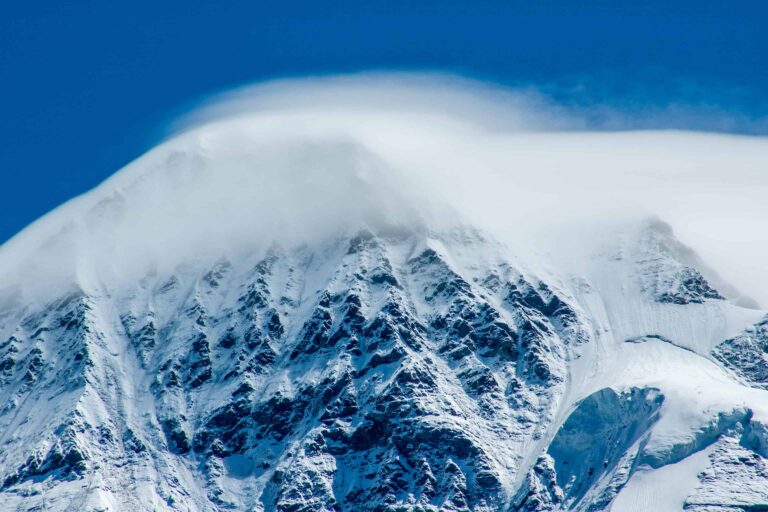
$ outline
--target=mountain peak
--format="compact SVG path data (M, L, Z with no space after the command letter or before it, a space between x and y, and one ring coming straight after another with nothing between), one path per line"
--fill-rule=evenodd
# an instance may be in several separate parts
M304 243L317 244L364 228L383 233L402 231L423 231L459 223L455 214L420 195L392 163L342 134L284 133L278 127L272 130L263 121L237 119L197 128L157 147L90 192L55 210L4 245L0 251L0 267L10 282L13 275L40 275L46 282L75 280L83 284L136 279L153 266L168 270L187 260L208 264L224 254L255 252L275 243L290 246Z
M0 250L3 285L0 307L0 503L17 510L179 510L202 511L482 512L635 510L652 495L662 509L733 510L768 500L768 426L765 312L742 307L731 292L663 222L653 220L593 234L573 228L554 245L560 267L526 251L521 264L508 248L429 197L440 195L411 173L421 165L434 165L418 151L424 139L380 137L407 126L364 116L365 130L352 136L345 116L313 113L270 112L209 123L165 142L95 189L42 219ZM512 204L524 193L517 189L495 194ZM489 162L478 159L458 162L470 171ZM409 148L409 159L392 149L393 141ZM537 222L523 214L499 223ZM469 130L449 140L462 145Z

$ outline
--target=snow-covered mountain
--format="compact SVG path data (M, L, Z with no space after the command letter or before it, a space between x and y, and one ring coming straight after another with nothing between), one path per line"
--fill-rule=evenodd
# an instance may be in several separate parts
M51 214L2 249L0 267L6 279L0 294L0 510L367 511L666 511L768 510L768 315L737 304L663 222L652 219L609 232L578 272L524 262L490 235L456 221L437 222L381 170L387 164L354 145L313 141L287 144L274 154L257 145L231 145L232 133L217 131L169 142L87 196ZM271 216L241 190L257 187L272 210L288 199L279 187L287 182L306 204L288 204ZM248 166L303 170L275 180L247 170ZM332 179L323 172L341 169Z

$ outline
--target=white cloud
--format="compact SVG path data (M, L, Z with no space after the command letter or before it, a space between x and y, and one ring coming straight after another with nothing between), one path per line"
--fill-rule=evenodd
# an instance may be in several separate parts
M36 269L23 279L44 281L74 268L81 280L133 273L148 261L171 264L183 256L213 257L230 247L262 243L278 238L294 241L326 236L328 230L381 215L397 222L445 216L444 204L471 222L491 231L521 253L548 252L557 257L592 248L603 230L616 221L654 213L671 224L683 241L693 246L712 267L739 288L768 305L768 139L675 131L592 131L588 113L561 108L531 90L513 91L440 75L371 74L348 77L282 81L242 88L213 99L174 125L182 132L135 162L103 185L41 220L0 250L0 268L8 275L18 275L21 268Z

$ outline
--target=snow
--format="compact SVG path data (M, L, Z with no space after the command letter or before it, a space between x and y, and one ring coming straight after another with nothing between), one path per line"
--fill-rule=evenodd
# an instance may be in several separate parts
M611 507L611 512L645 512L653 510L660 512L677 512L681 511L689 494L698 484L697 475L707 466L709 453L713 447L708 447L676 463L670 464L654 470L641 468L619 494Z
M727 281L765 283L728 265L712 270L660 220L638 221L628 204L653 191L648 207L679 221L710 208L681 212L693 198L711 200L712 184L726 164L747 209L725 200L717 206L760 218L766 211L749 200L766 192L754 169L768 157L765 140L684 133L529 133L527 119L506 108L499 123L488 120L495 102L464 105L475 114L440 109L440 100L419 102L431 88L420 86L375 108L364 101L333 109L345 87L329 85L324 108L305 108L302 87L239 116L207 122L163 143L91 192L61 207L0 248L0 341L13 366L0 385L0 468L4 477L25 466L33 473L2 497L19 510L45 505L54 496L53 510L90 506L116 510L141 503L160 509L175 501L192 510L210 510L211 492L236 506L260 508L263 502L330 506L350 489L372 492L371 479L393 479L392 468L361 455L323 451L331 424L318 419L324 403L302 403L308 393L333 383L353 394L360 407L353 419L334 419L343 439L358 434L395 392L397 409L421 411L409 420L425 447L445 438L470 446L478 458L446 456L439 446L425 456L426 470L398 455L409 491L392 491L397 500L456 510L471 495L479 512L514 501L523 485L546 477L547 463L560 470L561 506L581 510L603 499L615 511L680 510L683 504L758 503L764 489L747 481L762 476L768 395L721 366L711 351L767 315ZM627 446L586 454L583 460L606 469L593 479L587 464L571 466L574 487L563 480L562 459L579 457L561 442L564 425L580 440L589 439L582 410L592 397L619 396L606 408L620 410L650 387L664 397L660 407L633 423L638 431L620 437ZM252 408L274 399L308 413L280 416L292 430L282 439L254 437L258 425L250 427L247 450L224 456L210 455L210 447L173 450L173 433L194 444L196 434L218 433L210 418L228 406L243 385ZM317 347L306 333L315 314L327 314L336 330L353 294L367 323L382 317L392 329L393 336ZM482 308L517 335L528 330L514 362L477 347L482 341L445 333ZM28 460L49 460L54 449L97 461L101 469L80 480L36 475ZM435 499L419 495L418 470L433 479ZM574 322L568 326L545 303L555 296ZM131 431L146 455L131 454L124 438ZM269 423L273 411L252 410L245 416ZM741 233L756 239L752 258L761 257L760 232ZM489 494L474 479L478 474L498 487ZM726 472L744 459L752 462L749 470ZM719 235L714 232L702 251L710 255ZM227 347L220 340L233 332L239 344ZM269 332L271 318L278 318L282 335ZM451 101L466 99L467 91L451 90ZM360 91L377 98L380 91L369 84ZM762 302L766 288L747 287ZM686 239L702 241L685 223ZM371 239L352 251L355 236ZM136 335L151 325L149 342ZM532 373L537 363L547 377Z

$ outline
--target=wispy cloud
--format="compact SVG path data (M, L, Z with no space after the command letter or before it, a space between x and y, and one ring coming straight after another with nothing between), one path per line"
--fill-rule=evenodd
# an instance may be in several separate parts
M173 263L183 256L214 257L230 246L267 242L280 237L297 241L320 237L334 229L377 218L400 222L447 216L447 210L494 233L518 253L573 257L594 247L611 224L653 214L665 220L726 279L768 305L768 201L768 139L689 131L637 130L641 128L716 126L719 113L694 106L668 106L659 111L555 100L551 88L506 89L474 81L437 74L414 75L375 73L341 77L323 77L280 81L244 87L213 97L173 124L170 139L94 191L28 229L0 250L0 267L18 274L16 265L29 265L31 260L57 275L61 268L75 268L79 275L131 272L147 261Z

